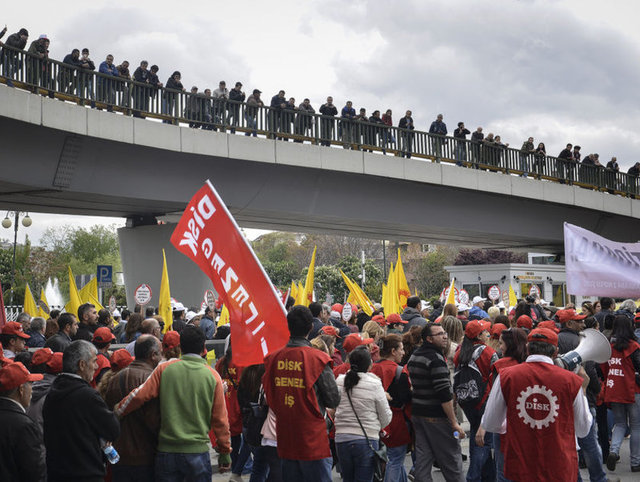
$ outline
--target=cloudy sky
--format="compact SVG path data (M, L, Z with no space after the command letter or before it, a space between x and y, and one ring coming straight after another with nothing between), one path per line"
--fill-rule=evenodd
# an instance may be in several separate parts
M181 70L185 86L216 87L219 80L242 81L246 92L259 87L267 98L282 89L299 101L308 96L316 108L331 94L340 108L347 99L368 110L392 108L396 124L405 109L412 109L417 129L426 130L438 113L442 113L451 133L458 121L502 135L503 140L518 148L529 135L546 144L548 154L557 155L567 142L582 144L584 153L597 152L606 163L615 154L625 172L640 156L640 93L640 30L636 25L640 10L638 0L615 0L607 3L591 0L460 0L453 2L422 0L385 1L369 0L244 1L235 3L217 0L176 2L139 0L135 2L95 0L91 2L65 0L63 9L53 6L50 1L31 0L27 7L16 1L3 6L0 23L7 23L10 34L25 26L34 38L45 32L51 40L50 56L59 60L73 48L88 47L96 64L111 52L118 63L128 59L134 69L142 58L159 65L162 82L175 70ZM35 216L30 238L37 240L48 224L68 221L82 225L95 224L95 218Z

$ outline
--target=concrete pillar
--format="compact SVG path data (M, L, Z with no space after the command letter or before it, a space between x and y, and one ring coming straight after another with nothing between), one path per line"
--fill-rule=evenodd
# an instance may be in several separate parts
M135 305L134 295L135 289L144 282L152 288L152 298L149 306L158 307L162 269L162 249L165 248L170 285L171 296L188 307L193 306L199 309L203 300L204 290L213 289L211 281L198 267L195 263L174 248L170 242L170 238L176 226L175 223L166 224L146 225L129 228L118 228L118 235L127 299L127 305L132 309Z

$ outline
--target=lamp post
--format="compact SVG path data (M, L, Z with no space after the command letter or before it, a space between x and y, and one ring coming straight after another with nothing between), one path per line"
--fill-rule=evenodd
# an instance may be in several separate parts
M12 262L11 285L10 304L13 305L13 302L15 279L16 247L17 247L17 236L19 224L19 216L24 216L22 220L22 225L26 228L32 225L32 220L27 212L13 211L8 211L2 222L2 226L8 230L13 224L14 228L13 258ZM14 223L11 219L9 215L14 216Z

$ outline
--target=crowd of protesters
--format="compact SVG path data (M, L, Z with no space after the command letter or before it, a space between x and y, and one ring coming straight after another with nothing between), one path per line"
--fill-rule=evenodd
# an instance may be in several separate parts
M179 117L184 118L190 127L208 130L227 129L233 134L241 123L246 136L257 136L259 129L267 131L268 137L297 142L318 138L321 145L341 144L347 149L381 150L385 155L389 149L399 156L410 158L415 150L416 143L420 143L423 153L432 156L437 163L443 158L456 160L456 165L506 172L518 172L521 176L541 179L546 176L571 184L575 182L603 187L612 193L618 189L638 194L639 161L629 168L626 180L618 175L620 168L615 156L605 164L600 163L598 153L592 153L582 158L580 146L567 145L551 163L544 142L535 143L530 136L515 154L507 152L510 143L504 143L500 135L493 133L484 134L482 126L471 132L463 122L458 122L451 137L441 114L430 124L427 141L417 139L411 110L407 110L393 130L392 109L375 110L369 115L366 108L355 109L351 100L340 109L330 95L318 111L321 116L317 122L313 114L317 112L306 97L301 104L281 90L269 100L263 101L261 91L256 88L247 96L240 81L230 90L222 80L216 89L192 87L188 92L183 85L181 72L173 71L164 85L159 78L159 67L143 59L131 75L129 62L124 60L118 64L110 53L98 66L95 84L93 72L97 70L88 48L74 49L64 57L61 66L49 60L49 38L42 34L26 48L30 32L23 28L8 37L4 45L13 48L0 51L2 73L10 87L23 69L26 73L22 77L34 93L38 87L52 98L56 91L77 97L82 105L88 100L90 107L102 106L111 112L116 105L126 114L144 118L149 111L162 115L164 123L176 123ZM262 124L260 108L269 107ZM25 50L29 53L23 58L13 49Z
M623 439L630 432L630 471L640 473L640 344L640 311L633 300L624 300L616 310L613 298L583 304L580 314L571 303L561 309L529 295L510 310L478 296L469 304L429 304L412 295L402 314L386 313L377 303L371 317L353 304L295 306L291 297L286 305L290 339L285 347L269 354L262 364L247 366L235 359L228 325L216 326L216 309L196 313L175 302L172 329L162 334L164 322L150 307L146 313L97 310L91 304L81 305L76 314L52 310L48 320L23 314L2 326L0 361L0 480L16 480L211 481L210 446L218 452L218 470L231 472L229 481L241 481L248 473L251 481L331 481L333 469L346 481L373 481L375 474L386 481L432 480L432 471L438 467L447 480L579 480L579 463L588 469L591 481L608 480L603 466L615 472ZM577 348L584 328L600 329L611 342L612 355L608 363L585 362L577 374L554 364L553 359ZM205 344L207 338L225 339L226 349L213 368L209 364ZM459 440L469 436L469 454L463 454ZM377 457L388 461L381 476ZM127 346L114 351L110 347L118 340ZM469 458L468 471L463 474L463 460Z

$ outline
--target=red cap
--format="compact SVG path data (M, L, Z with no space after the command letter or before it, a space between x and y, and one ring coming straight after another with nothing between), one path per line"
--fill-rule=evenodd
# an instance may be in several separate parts
M387 325L387 320L385 320L384 316L379 314L373 317L372 320L373 321L377 322L380 326L384 326L383 327Z
M581 320L585 319L588 315L580 315L573 309L566 309L562 310L558 310L556 313L556 316L560 323L566 323L573 320Z
M333 326L327 325L328 326L323 326L320 331L327 335L334 336L338 338L341 338L337 329Z
M53 374L58 374L62 372L63 368L63 352L54 352L52 357L47 363L48 373Z
M108 327L99 327L94 333L92 342L103 343L107 343L115 340L115 337L111 331Z
M29 340L30 336L24 333L23 328L21 323L11 321L5 324L2 330L2 334L7 335L16 335L20 337Z
M529 333L528 338L529 343L533 341L539 342L543 342L548 343L554 346L558 346L558 336L556 332L552 330L545 328L536 328Z
M340 313L342 313L343 307L343 305L338 303L336 303L331 306L331 311L336 311Z
M31 361L32 365L39 365L48 362L53 356L54 352L49 348L45 347L46 348L41 348L34 352L33 356Z
M549 329L559 334L559 330L556 325L554 321L550 320L540 322L537 326L537 328L542 328Z
M10 391L22 385L27 382L31 382L44 379L42 374L31 374L21 362L14 362L3 367L0 371L0 391Z
M180 346L180 334L176 331L170 330L165 333L163 338L162 343L163 348L167 349L171 349Z
M517 320L516 324L518 328L525 328L529 330L531 330L533 326L533 321L530 316L525 315L521 315Z
M120 370L127 367L134 359L129 352L125 349L120 349L115 351L112 355L110 360L111 362L111 368L114 370Z
M400 315L396 313L392 313L387 316L387 324L389 325L399 323L403 324L407 324L409 322L407 321L402 319Z
M501 323L496 323L491 327L490 334L491 332L491 337L495 339L499 339L500 336L503 330L504 331L508 327Z
M477 338L483 331L489 331L491 328L491 323L480 320L472 320L467 323L465 330L465 335L472 340Z
M343 347L346 352L349 353L359 346L375 342L373 338L367 338L363 339L360 334L356 333L352 333L345 337L343 343Z

